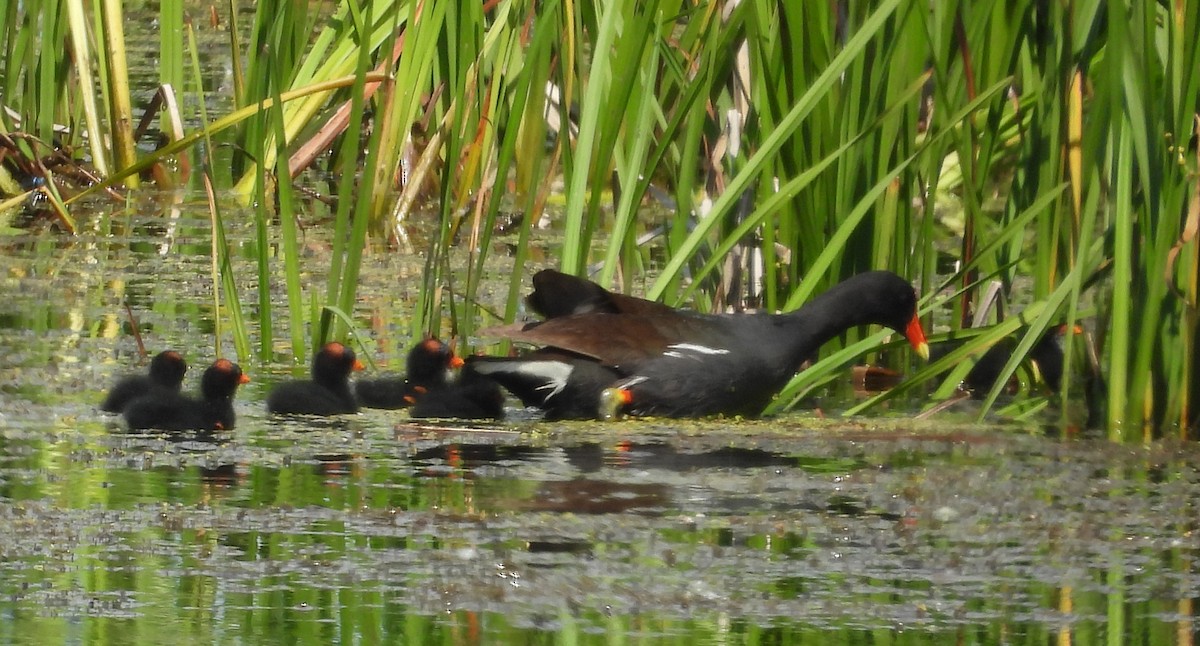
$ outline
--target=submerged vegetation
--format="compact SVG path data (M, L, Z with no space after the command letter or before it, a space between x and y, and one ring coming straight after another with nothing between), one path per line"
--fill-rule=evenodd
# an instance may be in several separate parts
M748 306L790 310L851 273L888 268L917 281L929 325L960 346L855 411L922 387L944 400L970 367L959 362L1011 337L1020 340L985 400L990 408L1033 346L1060 324L1069 329L1062 392L1086 396L1094 423L1119 440L1188 432L1200 420L1197 327L1200 131L1200 6L1196 3L880 0L868 2L495 1L473 3L344 0L337 7L271 0L256 3L250 26L238 7L160 5L159 88L130 88L120 1L0 1L0 154L1 226L36 193L62 236L74 231L73 205L89 194L117 199L140 183L207 189L212 204L213 284L241 356L269 353L271 324L251 340L245 317L286 316L296 360L351 323L358 269L368 244L399 244L416 205L432 196L437 212L413 334L437 331L446 308L461 336L494 316L475 298L496 230L508 211L522 214L513 253L522 268L552 192L562 182L560 268L627 290L704 310ZM325 287L301 284L293 183L314 165L336 177L334 264ZM220 196L230 190L257 203L260 250L257 308L239 302L225 244ZM848 339L788 385L774 406L786 407L828 381L831 372L876 346L878 339ZM194 33L200 28L227 33L228 88L203 64ZM514 317L522 290L520 270L512 274L503 318ZM270 289L277 282L287 293L287 313L272 312ZM268 233L283 240L277 256L269 255ZM999 284L999 307L990 307L991 284Z

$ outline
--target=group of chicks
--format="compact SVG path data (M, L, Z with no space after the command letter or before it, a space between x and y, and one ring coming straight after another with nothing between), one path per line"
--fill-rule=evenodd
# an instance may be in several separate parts
M473 378L470 372L456 379L455 371L464 364L448 345L432 337L416 344L407 356L407 375L350 382L350 374L364 368L352 349L339 342L326 343L313 358L311 379L283 381L270 390L265 404L271 413L327 416L357 412L361 407L387 409L410 408L411 417L440 418L495 419L503 416L504 396L498 385L490 380ZM116 383L101 404L101 410L121 414L131 429L188 430L228 430L234 428L235 416L232 401L238 387L250 380L236 363L220 358L207 368L202 376L199 398L181 393L181 385L188 366L181 353L169 349L153 357L147 374L126 376Z

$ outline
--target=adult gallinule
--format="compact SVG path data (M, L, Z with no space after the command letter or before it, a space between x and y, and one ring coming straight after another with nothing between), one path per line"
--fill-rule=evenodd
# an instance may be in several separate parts
M197 430L229 430L234 427L235 421L232 399L239 385L250 381L238 365L226 359L219 359L206 369L201 380L201 398L197 399L177 393L173 394L153 393L133 400L124 410L124 418L131 429L156 429L176 431Z
M430 390L444 388L449 381L451 371L464 365L462 359L456 356L448 345L435 338L428 338L416 344L409 352L406 362L407 375L398 377L386 377L356 381L354 388L357 399L361 406L370 408L391 409L405 408L414 405L419 397Z
M901 332L922 357L928 357L928 348L916 311L916 294L909 283L892 272L874 271L849 278L789 314L727 314L707 315L671 309L657 303L611 293L598 286L586 289L583 297L566 296L567 306L550 298L541 286L580 281L546 269L534 278L535 292L526 301L532 307L551 314L546 321L495 331L516 341L545 346L542 350L517 358L471 357L466 369L493 378L528 405L545 409L549 418L585 418L605 414L607 398L615 398L626 414L689 417L716 414L758 415L774 395L822 344L857 325L880 324Z
M331 342L324 345L312 359L311 380L289 381L278 384L268 395L267 407L270 412L288 414L332 415L358 412L358 405L350 387L349 376L352 371L364 369L352 349L338 342Z
M179 352L171 350L159 352L151 361L147 375L129 375L119 379L106 396L101 405L101 410L119 414L134 399L154 393L165 395L178 394L188 366Z

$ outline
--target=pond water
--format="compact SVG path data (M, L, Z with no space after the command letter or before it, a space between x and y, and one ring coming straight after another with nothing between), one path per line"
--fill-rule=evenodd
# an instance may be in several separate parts
M263 402L270 383L295 370L281 345L274 362L242 365L254 380L239 392L237 429L205 437L129 433L96 405L115 375L141 368L122 302L131 304L149 349L181 348L192 366L187 388L215 355L204 205L183 205L177 213L149 201L84 222L79 236L33 235L0 241L0 588L0 642L17 644L68 643L766 643L1195 643L1198 633L1200 452L1194 444L1161 443L1133 447L1024 429L890 419L831 421L803 412L758 422L631 421L550 425L516 408L506 422L479 426L416 423L398 412L372 411L331 420L281 419L266 415ZM380 368L399 369L422 258L378 250L366 262L357 312ZM330 250L314 233L305 243L307 279L319 285ZM254 276L250 225L234 225L230 234L246 255L238 275ZM250 278L242 302L253 302Z

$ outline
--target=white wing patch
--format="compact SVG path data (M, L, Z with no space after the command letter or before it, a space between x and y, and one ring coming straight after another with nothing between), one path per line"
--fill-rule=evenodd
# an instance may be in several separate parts
M670 345L664 355L675 358L689 358L698 359L700 355L721 355L728 354L729 350L722 348L714 348L702 345L689 343L679 343Z

